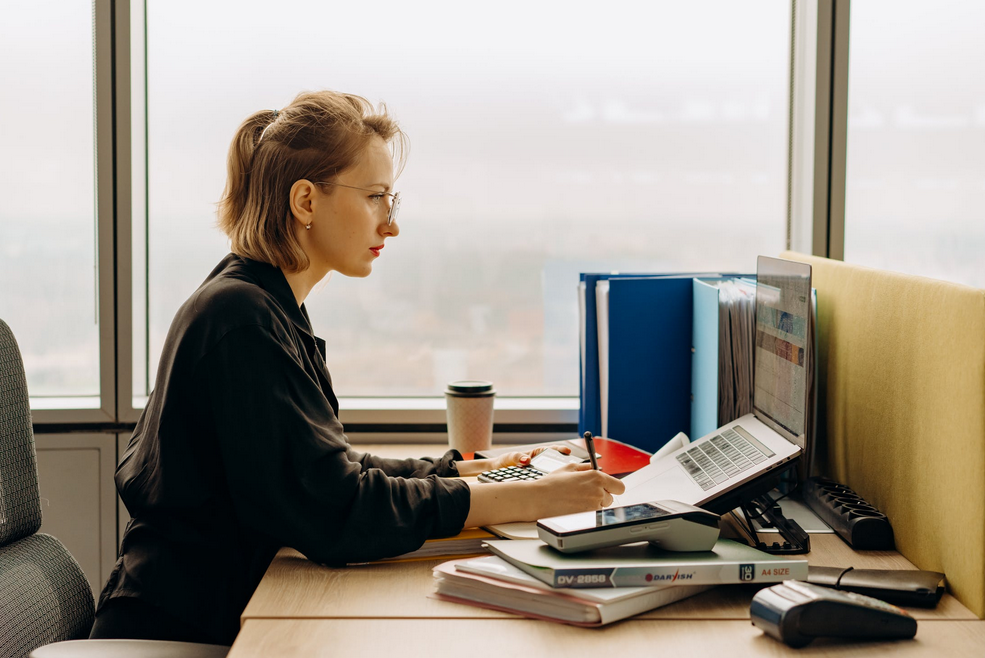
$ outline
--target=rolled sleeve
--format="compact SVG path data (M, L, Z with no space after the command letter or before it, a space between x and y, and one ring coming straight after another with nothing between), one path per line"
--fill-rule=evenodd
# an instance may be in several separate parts
M433 474L443 477L459 477L457 462L463 459L461 453L456 449L449 450L440 457L425 457L417 459L396 459L380 457L366 453L360 453L349 447L347 455L351 461L360 463L365 471L370 468L378 468L390 476L405 477L426 477Z
M470 489L467 483L461 480L436 478L437 482L441 483L443 489L436 498L437 502L437 524L432 533L431 537L449 537L459 534L464 529L464 525L470 511L471 496Z

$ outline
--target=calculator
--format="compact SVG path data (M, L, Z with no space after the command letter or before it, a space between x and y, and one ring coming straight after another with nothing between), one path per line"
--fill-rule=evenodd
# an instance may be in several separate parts
M505 482L535 480L570 463L579 463L586 461L576 456L563 454L553 448L549 448L536 455L527 466L511 466L483 472L478 475L478 481L483 482Z

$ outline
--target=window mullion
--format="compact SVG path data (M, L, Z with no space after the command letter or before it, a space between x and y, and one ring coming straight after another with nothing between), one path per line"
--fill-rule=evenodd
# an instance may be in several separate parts
M100 407L104 420L113 421L117 419L117 410L115 299L114 234L115 187L113 49L113 0L95 0L93 7L94 31L95 171L95 219L97 227L97 255L96 264L99 331Z

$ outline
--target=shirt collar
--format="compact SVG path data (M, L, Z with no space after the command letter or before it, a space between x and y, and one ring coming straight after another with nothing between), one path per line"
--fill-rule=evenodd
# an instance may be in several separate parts
M319 351L323 351L324 341L315 337L312 330L309 317L304 304L299 306L293 291L281 269L270 264L236 255L232 255L233 258L240 261L251 276L255 278L260 287L272 295L298 329L315 340L316 344L320 342Z

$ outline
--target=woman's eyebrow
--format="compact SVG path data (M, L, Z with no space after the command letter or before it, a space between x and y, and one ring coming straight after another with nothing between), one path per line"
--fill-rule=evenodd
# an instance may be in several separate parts
M390 190L390 186L388 184L382 183L377 183L367 186L369 187L378 186L383 187L385 192L387 192Z

